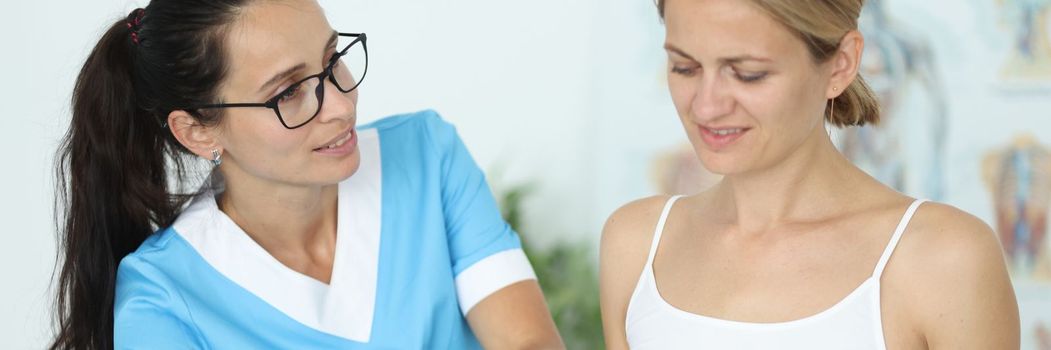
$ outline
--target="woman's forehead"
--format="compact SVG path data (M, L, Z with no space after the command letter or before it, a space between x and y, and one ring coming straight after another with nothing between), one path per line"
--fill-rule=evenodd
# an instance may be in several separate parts
M253 91L272 75L299 64L316 65L320 67L326 44L332 35L332 29L318 4L311 0L283 0L281 1L257 1L247 7L230 27L226 44L229 58L227 84L231 88L241 91Z
M678 0L668 2L665 14L668 44L681 50L698 59L707 58L699 56L737 56L741 55L760 56L782 55L805 49L802 43L788 29L762 10L747 1L733 0Z

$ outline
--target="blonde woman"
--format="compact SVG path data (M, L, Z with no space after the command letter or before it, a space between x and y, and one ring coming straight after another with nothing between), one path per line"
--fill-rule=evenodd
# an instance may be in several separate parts
M887 187L862 172L835 149L824 124L847 127L879 122L879 106L857 71L865 40L856 28L862 0L674 0L657 2L666 25L670 92L687 135L705 168L725 178L711 189L692 196L652 197L629 203L611 215L603 233L601 259L601 299L605 336L609 349L1016 349L1019 345L1018 309L998 242L988 226L975 217L949 206L912 199Z

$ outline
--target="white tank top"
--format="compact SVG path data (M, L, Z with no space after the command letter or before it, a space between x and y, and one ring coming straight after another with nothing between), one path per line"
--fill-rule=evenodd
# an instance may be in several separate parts
M691 313L672 306L658 293L652 267L655 255L670 209L681 196L676 196L669 199L662 212L654 234L646 263L630 300L626 316L626 334L629 347L634 350L654 349L885 349L880 306L880 278L885 266L913 215L923 200L913 202L902 218L870 277L835 305L815 315L791 321L772 323L756 323L725 320Z

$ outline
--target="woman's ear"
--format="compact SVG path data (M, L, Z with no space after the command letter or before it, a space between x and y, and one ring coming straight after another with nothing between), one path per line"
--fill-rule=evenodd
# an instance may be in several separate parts
M202 124L195 118L187 112L183 110L174 110L168 116L168 126L170 130L179 143L195 154L205 159L211 160L213 150L223 151L218 138L218 128L215 126L207 126Z
M864 39L860 32L856 30L852 30L845 35L839 44L839 47L829 63L832 70L828 87L826 93L826 97L830 99L838 96L845 91L853 82L857 77L865 44Z

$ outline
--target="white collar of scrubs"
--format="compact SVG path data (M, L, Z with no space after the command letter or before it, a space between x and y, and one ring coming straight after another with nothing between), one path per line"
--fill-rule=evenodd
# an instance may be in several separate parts
M381 164L378 133L374 128L358 131L361 163L356 173L339 185L336 253L329 285L288 268L263 249L217 207L213 194L207 193L197 198L179 217L173 225L175 230L212 266L222 274L291 318L313 329L355 341L367 343L370 337L374 313L381 228Z

